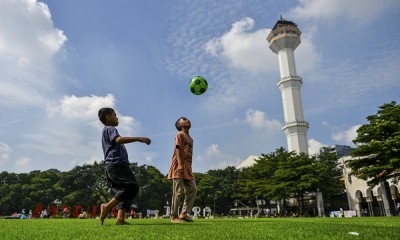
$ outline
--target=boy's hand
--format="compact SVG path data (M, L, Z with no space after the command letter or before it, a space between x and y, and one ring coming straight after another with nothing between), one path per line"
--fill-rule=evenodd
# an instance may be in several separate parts
M143 137L141 140L141 142L148 144L147 145L151 144L151 139L147 138L148 137Z

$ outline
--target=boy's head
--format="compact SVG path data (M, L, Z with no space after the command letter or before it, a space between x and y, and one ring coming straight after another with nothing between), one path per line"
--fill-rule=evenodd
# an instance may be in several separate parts
M187 126L185 127L189 128L191 127L191 123L190 120L185 117L181 117L176 121L175 126L178 131L181 131L182 130L182 126Z
M105 125L108 125L107 120L107 116L111 116L114 112L115 113L114 109L110 108L101 108L98 113L99 120Z

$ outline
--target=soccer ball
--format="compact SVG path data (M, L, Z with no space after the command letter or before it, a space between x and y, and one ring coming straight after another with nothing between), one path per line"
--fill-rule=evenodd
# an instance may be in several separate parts
M190 82L189 87L192 93L196 95L200 95L206 92L208 88L208 84L206 80L203 77L199 76L194 76Z

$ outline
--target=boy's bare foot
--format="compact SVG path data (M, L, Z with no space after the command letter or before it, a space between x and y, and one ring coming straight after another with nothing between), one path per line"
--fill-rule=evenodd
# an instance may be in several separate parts
M179 219L187 222L193 222L193 221L189 216L185 215L181 215L180 214Z
M101 204L100 209L100 217L101 225L103 225L103 223L108 213L108 210L106 206L104 205L106 204Z
M182 222L178 217L174 217L172 218L171 219L171 223L175 223L182 224Z
M118 219L116 222L116 225L130 225L130 223L125 221L124 219L120 220L122 219Z

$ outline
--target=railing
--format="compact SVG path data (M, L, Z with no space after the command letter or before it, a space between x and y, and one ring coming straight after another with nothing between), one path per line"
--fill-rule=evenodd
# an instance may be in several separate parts
M293 75L289 75L291 76L282 77L279 81L278 79L278 84L281 82L292 80L296 80L301 82L302 84L302 78L299 76Z
M308 128L309 124L307 121L301 120L297 120L297 119L294 121L285 121L284 126L284 128L287 127L299 125L307 126Z

